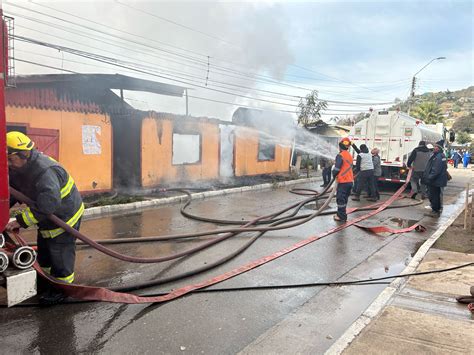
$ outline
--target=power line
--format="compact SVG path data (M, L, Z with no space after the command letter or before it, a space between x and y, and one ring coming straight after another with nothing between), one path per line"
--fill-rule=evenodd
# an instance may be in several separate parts
M16 61L22 62L30 64L47 68L71 73L78 74L78 72L65 69L57 67L47 65L22 59L16 58L11 58L10 56L10 59L14 59Z
M49 8L60 13L64 14L108 28L137 37L152 41L159 43L164 43L149 39L145 37L134 34L129 32L114 28L86 18L50 7L42 4L34 3L37 5ZM11 5L19 8L49 17L72 24L105 34L109 36L116 37L115 35L95 29L91 29L90 27L80 24L69 21L38 11L30 9L17 5ZM223 67L214 65L212 68L235 73L242 75L248 76L248 74L237 71L233 69ZM271 79L266 79L274 83L308 91L312 91L312 89L307 88L293 85L285 84L275 81ZM317 72L313 70L297 66L302 69L314 72L320 75L328 76L324 74ZM198 59L192 57L188 57L188 60L198 61L202 64L206 64L205 62L197 60ZM367 88L361 86L347 81L342 81L344 82L367 89ZM259 74L254 74L250 77L260 76L261 77L270 78L267 76L263 76ZM208 56L205 54L194 52L202 56ZM165 51L174 55L178 55L178 54L171 52ZM341 81L341 79L334 78L336 81ZM148 46L142 43L137 43L144 46ZM185 58L187 57L180 54L179 56ZM151 47L159 50L163 50L155 47ZM119 37L121 40L125 40L123 38ZM178 47L182 50L186 50L185 49ZM371 90L377 92L379 91Z
M169 19L159 16L155 14L121 2L118 0L114 0L119 4L139 12L160 20L165 21L194 32L199 33L227 44L233 46L243 49L243 48L220 38L203 32ZM290 64L291 66L307 71L312 72L330 79L336 81L348 83L355 86L368 90L376 92L375 90L344 80L327 75L314 70L303 67L298 65ZM49 8L54 10L54 8L48 7Z
M5 2L10 6L15 7L47 17L63 22L88 29L88 30L104 34L124 40L125 39L104 31L83 24L79 24L56 16L32 9L8 2ZM174 46L162 42L151 39L125 31L108 26L82 17L58 10L54 10L62 13L67 14L73 17L76 17L89 22L129 35L140 38L145 39L149 41L173 47ZM157 50L165 52L175 56L181 57L185 58L189 60L194 60L199 62L203 62L203 61L193 57L161 48L157 47L153 47L149 45L127 39L127 41L133 42L141 45L147 47L151 47ZM180 50L195 53L196 55L203 56L202 54L178 47ZM40 4L34 3L38 6Z
M296 105L289 104L251 97L244 95L236 94L231 92L219 90L191 83L192 80L184 78L180 76L169 77L161 75L153 74L155 76L159 76L159 77L194 86L227 94L243 97L249 99L263 101L276 104L297 107ZM45 42L38 41L33 39L21 36L16 36L17 39L31 43L65 51L77 55L78 50L60 46ZM119 59L101 56L94 53L79 51L83 53L87 53L87 55L80 55L89 59L94 59L97 57L106 58L104 62L110 65L117 65L116 63L120 62L137 67L143 68L143 65L131 62L125 62ZM391 104L389 103L379 103L347 102L331 100L324 100L330 103L356 105L361 106ZM133 68L121 66L123 68L127 68L133 70L137 70ZM148 72L140 71L146 74L151 74ZM115 54L115 53L108 51L107 52ZM184 81L180 79L188 80ZM53 35L52 35L54 37L58 37Z
M139 69L140 65L136 64L131 64L137 66L138 68L132 67L122 64L123 62L114 58L107 57L83 51L77 50L62 46L52 44L17 35L13 38L23 41L59 50L86 58L96 60L105 63L123 68L129 69L154 76L173 81L183 84L198 87L200 88L248 99L258 101L293 107L299 107L296 105L288 104L270 100L254 98L250 96L237 94L200 85L195 84L179 79L149 72L141 69Z
M281 110L273 108L265 108L235 103L202 97L198 96L190 95L188 97L200 100L217 103L225 104L233 106L243 107L262 110L271 111L290 113L296 113L295 111L287 110ZM85 74L61 68L47 65L18 58L14 58L15 60L38 66L61 71L65 71L76 74ZM326 111L322 114L336 114L340 110L332 110L330 111ZM136 100L128 98L126 99L133 101L137 101L145 103L149 105L150 103L146 101ZM350 112L354 113L359 113L359 111L355 110Z

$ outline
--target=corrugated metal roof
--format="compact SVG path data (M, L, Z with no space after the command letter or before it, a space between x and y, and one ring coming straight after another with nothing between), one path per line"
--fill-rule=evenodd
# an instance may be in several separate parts
M62 92L60 96L55 88L8 88L5 93L6 105L9 106L31 108L46 109L64 111L90 113L98 113L103 112L97 103L90 101L68 92Z
M181 97L185 91L184 87L140 79L117 74L48 74L44 75L36 75L20 76L16 77L17 88L7 88L6 95L6 104L12 106L92 113L105 112L113 113L136 110L113 93L112 89L149 92L164 95Z
M182 97L186 88L179 86L153 81L136 78L119 74L47 74L43 75L36 75L20 76L16 77L17 86L26 86L51 85L61 85L71 87L79 87L83 88L87 87L104 90L109 89L119 89L131 91L138 91L155 93L162 95Z

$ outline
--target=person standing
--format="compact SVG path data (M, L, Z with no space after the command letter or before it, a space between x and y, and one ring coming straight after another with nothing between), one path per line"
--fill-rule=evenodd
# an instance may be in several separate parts
M335 160L334 168L332 172L337 181L336 199L337 207L337 212L334 218L337 221L343 222L347 221L347 214L346 210L348 201L352 188L354 179L353 178L353 170L352 172L353 160L352 155L347 151L351 145L350 139L346 137L340 141L339 146L340 151Z
M372 159L374 167L374 185L375 197L378 201L380 199L380 195L378 187L378 180L382 175L381 160L379 154L379 149L377 148L373 148L371 152L372 155Z
M412 193L412 198L415 199L417 194L420 194L421 199L425 199L427 193L426 186L422 182L422 178L427 164L430 157L432 153L428 148L425 141L420 141L418 146L412 151L408 159L407 163L407 167L413 170L412 175L410 181Z
M471 158L471 156L468 150L464 150L466 151L463 154L463 166L465 170L467 168Z
M377 201L375 194L374 179L374 167L371 152L370 154L368 148L365 144L361 144L360 149L354 144L351 145L358 154L356 162L356 169L357 175L355 187L354 192L354 197L351 199L355 201L360 201L360 194L366 184L369 196L368 201Z
M10 185L36 202L35 208L26 208L12 221L7 224L6 231L12 231L37 225L38 262L43 270L61 282L70 283L74 282L74 271L76 244L75 237L49 220L46 216L53 214L78 231L84 210L82 199L73 179L59 163L35 149L33 140L21 132L12 131L7 133L7 141L9 176ZM54 288L48 283L40 297L40 304L50 305L59 303L66 297L61 291ZM10 207L17 203L15 199L11 198Z
M322 157L319 164L322 171L323 185L322 183L321 187L325 187L329 184L331 180L331 176L332 162L330 159Z
M444 141L438 141L434 147L433 154L428 161L423 176L423 182L427 185L428 189L430 204L432 211L426 215L432 217L439 217L442 209L442 190L447 184L448 179L447 168L447 160L443 152Z
M452 155L453 163L454 168L458 169L458 165L462 159L462 157L460 153L456 150L455 150Z

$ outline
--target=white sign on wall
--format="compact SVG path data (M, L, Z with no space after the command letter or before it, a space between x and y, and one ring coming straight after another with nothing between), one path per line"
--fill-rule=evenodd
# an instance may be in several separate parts
M100 142L98 138L101 134L101 126L86 125L82 125L82 141L83 153L87 155L92 155L101 154L101 146Z

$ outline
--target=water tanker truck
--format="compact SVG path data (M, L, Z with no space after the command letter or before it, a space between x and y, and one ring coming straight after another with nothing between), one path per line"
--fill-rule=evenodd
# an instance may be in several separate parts
M407 174L407 169L406 164L409 156L413 149L418 146L420 141L424 141L428 144L434 144L442 139L446 139L446 135L447 131L442 123L431 125L427 125L422 121L399 111L373 110L369 117L357 123L351 128L350 135L355 145L366 144L370 149L377 148L380 150L380 154L382 169L382 175L378 180L399 183L405 182ZM454 141L454 133L449 136L450 141Z

